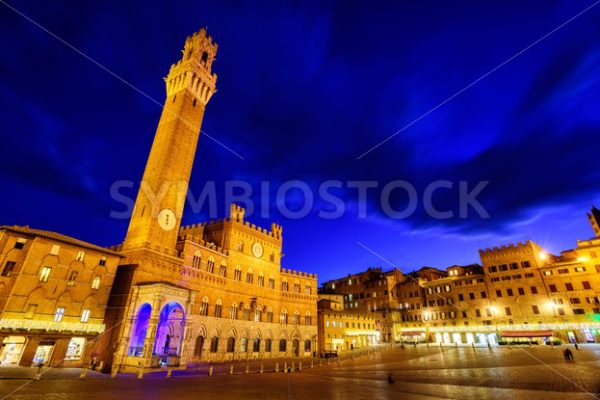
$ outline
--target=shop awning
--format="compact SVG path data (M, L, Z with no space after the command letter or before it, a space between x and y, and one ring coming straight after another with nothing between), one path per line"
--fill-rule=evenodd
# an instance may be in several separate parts
M401 333L401 336L420 336L425 335L425 331L406 331Z
M553 335L553 331L543 330L532 330L530 331L506 331L502 332L501 336L504 337L549 337Z

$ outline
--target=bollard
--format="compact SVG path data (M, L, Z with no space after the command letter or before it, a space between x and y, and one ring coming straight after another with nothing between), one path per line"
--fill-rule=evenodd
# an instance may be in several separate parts
M284 373L287 373L287 362L285 362L284 365Z
M167 369L167 374L166 378L171 378L172 376L172 369L170 368Z
M293 361L291 367L291 371L294 372L295 370L295 361Z
M314 360L311 359L310 369L311 367L311 369L314 368Z
M140 364L140 368L138 374L138 379L143 379L143 375L144 373L143 368Z
M213 375L213 371L214 367L212 366L210 366L209 369L209 376L212 376Z
M470 343L472 344L472 348L475 349L475 343L474 342Z
M260 373L263 373L264 371L264 366L262 363L260 366Z
M81 373L79 377L81 379L85 379L87 374L88 369L86 368L84 368Z
M276 373L279 372L279 363L277 362L275 366L275 371Z
M302 361L299 361L299 365L298 370L301 371L302 371Z
M323 363L323 361L324 360L320 359L319 364L320 367L322 367Z
M232 365L230 365L230 367L229 374L232 375L233 375L234 370L234 366Z
M250 370L250 368L249 364L247 364L245 372L247 374L249 374Z

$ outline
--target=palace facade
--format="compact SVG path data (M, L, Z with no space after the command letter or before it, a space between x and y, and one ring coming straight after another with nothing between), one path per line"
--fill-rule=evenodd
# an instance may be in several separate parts
M205 107L216 90L216 75L211 71L218 47L203 29L186 39L181 60L172 66L165 80L167 96L147 163L125 241L120 245L107 249L55 233L20 227L0 228L0 311L1 361L23 365L35 364L80 366L91 362L115 373L164 366L184 368L203 361L313 355L317 349L317 276L281 267L283 228L275 223L267 230L248 222L241 207L232 204L228 218L190 226L181 226L184 205Z

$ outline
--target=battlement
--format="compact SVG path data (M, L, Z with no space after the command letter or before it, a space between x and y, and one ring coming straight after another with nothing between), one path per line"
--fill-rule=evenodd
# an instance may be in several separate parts
M317 279L317 274L314 274L295 270L283 268L281 268L281 273L287 275L301 277L313 279Z
M533 251L540 248L533 241L529 240L525 242L518 242L514 244L505 245L492 247L493 248L480 249L479 253L481 257L485 257L506 256L513 254L520 253L527 251Z
M210 98L216 91L216 83L217 75L212 72L211 68L216 56L218 45L212 41L212 37L207 35L206 31L203 27L201 30L186 38L182 58L175 63L171 65L168 76L165 78L168 96L174 96L179 92L183 90L187 90L193 93L202 103L206 105Z

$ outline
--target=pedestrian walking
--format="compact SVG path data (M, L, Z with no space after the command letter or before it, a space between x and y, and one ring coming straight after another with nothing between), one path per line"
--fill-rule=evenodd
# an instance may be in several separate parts
M577 342L575 342L574 346L576 350L579 350L579 347Z
M565 361L573 361L574 359L572 352L568 347L567 349L565 349L563 353Z
M389 384L393 384L394 382L394 380L391 374L389 374L388 377L388 382Z

